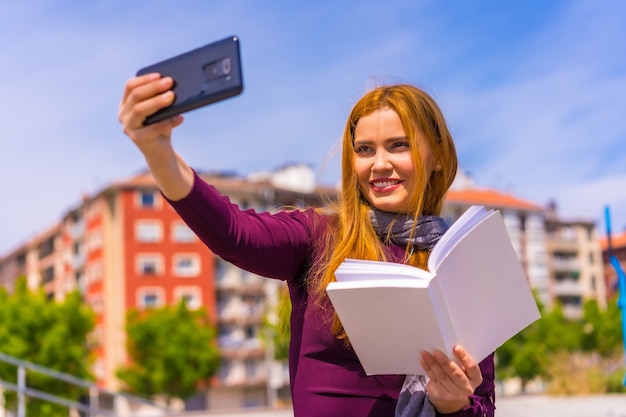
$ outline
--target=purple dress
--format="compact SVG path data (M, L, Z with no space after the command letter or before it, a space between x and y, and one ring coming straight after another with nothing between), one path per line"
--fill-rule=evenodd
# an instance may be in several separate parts
M211 250L225 260L245 270L267 277L282 280L288 283L292 307L289 359L290 383L295 417L393 417L404 375L388 375L366 376L353 350L349 349L330 332L332 310L315 307L303 283L311 261L314 244L326 230L326 220L311 209L303 211L268 213L258 213L253 210L242 211L196 174L192 191L183 200L169 202L188 225ZM483 381L471 399L473 405L450 416L493 416L495 396L493 354L480 363ZM404 247L392 246L389 252L399 261L404 253Z

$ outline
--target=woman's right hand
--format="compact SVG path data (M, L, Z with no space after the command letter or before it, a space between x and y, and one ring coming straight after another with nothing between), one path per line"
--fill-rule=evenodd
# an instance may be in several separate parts
M180 125L183 121L183 117L179 115L147 126L142 125L146 118L158 110L171 104L174 99L174 94L171 90L174 81L169 77L161 78L159 74L153 73L132 78L128 81L120 104L118 118L122 125L124 133L131 138L144 156L151 172L164 195L170 199L177 200L185 197L190 191L193 185L194 173L182 158L176 154L171 143L172 129Z
M174 81L169 77L161 77L155 72L130 79L126 84L123 96L119 108L118 118L122 125L124 133L129 136L144 155L148 158L156 152L155 156L166 150L172 151L170 142L172 129L183 122L183 116L176 116L158 123L145 126L143 124L146 118L158 110L171 105L174 99L174 94L171 90Z

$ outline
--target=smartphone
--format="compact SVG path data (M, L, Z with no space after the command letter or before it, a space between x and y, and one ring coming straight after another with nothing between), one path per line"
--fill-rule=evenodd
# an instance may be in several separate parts
M240 94L243 90L243 81L240 54L240 44L238 36L232 36L140 69L136 75L141 75L154 72L159 73L163 76L170 76L174 81L173 91L175 95L175 100L171 105L156 112L145 119L144 125L155 123L185 112L223 100Z

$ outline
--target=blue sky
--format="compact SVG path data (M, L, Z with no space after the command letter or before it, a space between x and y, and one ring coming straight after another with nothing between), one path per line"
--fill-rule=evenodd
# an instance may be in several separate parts
M52 0L48 1L4 2L0 5L0 121L4 129L0 145L0 184L3 200L0 214L0 255L56 222L87 193L95 193L111 182L128 177L145 168L143 158L121 131L116 114L125 82L138 68L233 34L241 38L245 91L241 96L189 113L173 139L178 150L196 169L234 171L240 174L271 170L290 162L306 162L316 169L323 184L337 181L339 159L333 154L352 104L370 87L389 82L410 82L427 90L444 110L457 145L461 164L478 186L502 189L543 205L553 198L566 218L592 218L604 231L604 206L610 205L614 231L626 227L626 2L618 0L497 2L481 0L333 1L87 1Z

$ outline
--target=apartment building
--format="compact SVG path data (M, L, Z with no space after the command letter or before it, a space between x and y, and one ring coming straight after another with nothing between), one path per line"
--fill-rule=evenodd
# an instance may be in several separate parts
M588 299L596 299L602 309L606 307L606 294L602 256L600 241L594 221L589 219L565 219L557 215L556 203L552 203L546 208L545 219L551 273L550 288L551 298L561 303L567 318L578 318L582 316L582 303Z
M59 250L61 243L61 228L59 223L38 234L23 244L6 257L0 259L0 285L13 292L16 277L23 276L27 277L27 283L30 288L43 288L48 299L54 299L57 287L63 287L63 281L55 279L63 269L63 265ZM65 287L71 285L66 283Z
M112 183L96 194L85 198L63 216L57 224L0 258L0 283L11 290L17 277L25 275L30 288L44 288L48 298L62 300L68 291L79 289L96 314L96 326L92 336L96 355L94 374L102 387L112 390L121 388L114 372L127 361L125 346L125 315L130 310L176 304L183 298L191 308L205 306L219 331L218 341L222 355L222 367L209 390L192 402L199 408L230 408L266 405L289 385L286 370L268 359L262 340L261 323L269 302L274 302L281 283L242 271L222 260L205 247L163 198L150 174L145 171L127 180ZM336 195L333 188L316 188L311 168L291 164L271 174L255 174L249 180L230 175L200 174L241 208L268 211L281 207L319 206ZM268 387L268 379L272 376L271 393Z
M513 246L522 264L530 285L537 293L542 302L548 304L552 302L549 289L550 283L549 256L546 243L546 234L543 215L543 207L537 203L520 198L509 193L493 189L476 187L461 171L447 195L443 216L450 222L454 221L468 208L473 205L483 205L487 209L495 209L500 211Z
M61 300L68 291L79 289L96 315L96 324L91 340L94 344L96 357L94 373L99 384L108 389L117 390L119 385L114 372L126 363L125 336L125 318L127 311L177 303L183 298L192 309L205 305L211 317L216 317L214 280L210 279L214 269L214 258L163 199L150 176L144 173L128 180L112 184L93 196L84 198L79 205L69 210L51 230L31 240L2 259L1 279L8 287L19 275L25 275L30 288L43 287L48 297Z

